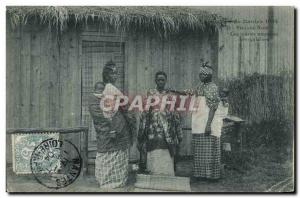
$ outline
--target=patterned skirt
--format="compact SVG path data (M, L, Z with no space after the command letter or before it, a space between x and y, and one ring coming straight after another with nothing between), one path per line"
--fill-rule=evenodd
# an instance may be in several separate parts
M109 189L122 187L126 185L128 175L128 171L129 155L128 150L123 151L121 150L117 150L119 151L114 151L102 153L97 153L95 163L95 173L96 179L98 182L101 188Z
M213 179L219 179L220 177L221 160L220 143L220 138L212 135L206 136L203 134L193 134L192 139L193 154L194 158L193 165L193 176L195 177L199 177Z

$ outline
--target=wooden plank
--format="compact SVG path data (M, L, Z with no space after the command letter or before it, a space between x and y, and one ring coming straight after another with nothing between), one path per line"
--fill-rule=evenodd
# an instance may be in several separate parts
M163 63L163 52L164 46L163 39L161 38L156 37L154 47L155 52L154 50L155 61L156 60L154 65L153 66L154 69L153 74L153 80L155 76L155 74L158 70L159 71L163 71L164 68ZM154 80L152 84L154 87L156 86Z
M21 118L21 126L24 127L29 127L30 125L30 114L29 116L30 110L30 91L29 93L30 87L30 81L31 75L30 77L31 59L31 34L32 33L23 31L22 34L22 38L21 43L22 41L21 52L21 60L22 64L21 71L22 75L21 82L21 86L22 86L20 91L21 99L21 110L20 114Z
M30 101L31 103L29 117L30 115L30 127L38 127L40 126L39 103L39 92L40 72L40 67L41 63L40 56L40 50L41 35L36 32L33 32L31 36L31 59L30 80Z
M146 79L147 83L148 83L147 88L147 89L155 87L154 77L156 72L157 72L156 67L157 62L156 61L157 58L155 52L157 45L157 38L153 37L153 35L149 35L148 37L149 41L149 50L148 48L149 63L147 69L147 75L148 75Z
M224 39L225 39L224 46L224 56L223 67L226 72L226 79L230 77L231 76L231 72L233 65L232 53L234 49L233 46L233 38L229 33L229 31L225 32L227 33Z
M95 30L90 29L91 27L92 26L87 26L85 30L80 34L83 36L91 37L91 36L96 38L105 37L103 38L108 37L119 37L124 39L125 41L128 37L128 36L126 32L105 32L98 29L93 29Z
M260 64L260 68L259 72L263 74L264 72L265 74L266 60L266 52L265 41L259 41L259 52L260 50L259 56L260 62L259 66Z
M83 74L85 66L86 66L85 59L85 55L83 55L83 42L81 38L79 33L77 33L78 43L78 45L79 61L78 61L80 69L80 74L76 74L79 75L80 75L80 95L81 93L80 100L80 122L82 125L84 121L83 118L83 95L83 78L84 74ZM87 164L88 152L89 136L89 131L92 129L88 128L88 132L83 135L80 135L80 149L82 153L83 156L86 156L85 160L84 158L85 164L84 170L87 172L88 165Z
M268 67L267 68L267 73L270 73L272 71L273 61L274 45L274 36L272 35L274 32L274 25L273 23L269 23L268 30L268 34L270 34L270 36L268 36L268 46L267 63ZM272 7L268 7L268 19L270 20L274 20L274 8Z
M127 90L125 89L129 90L127 92L129 97L136 95L137 90L136 89L136 80L135 76L137 75L137 71L136 66L137 68L136 61L136 46L135 48L136 43L134 39L134 37L129 37L127 41L126 40L125 56L128 58L125 58L125 70L127 67L127 71L125 73L125 80L127 77L127 83L128 87L124 89ZM136 139L132 147L130 147L130 159L134 159L135 160L139 159L139 153L136 146ZM138 130L139 122L139 119L137 123L136 122L136 127L137 129ZM138 112L136 116L138 117ZM136 133L137 134L138 131Z
M13 67L12 74L14 81L12 84L13 86L9 88L12 89L11 95L12 97L12 104L11 109L12 107L12 114L13 112L11 119L12 119L14 124L12 125L15 127L19 127L20 125L20 115L19 117L20 111L20 94L21 84L19 79L21 75L21 66L20 57L21 59L20 52L20 40L19 33L17 33L18 36L13 38L13 51L11 52L13 56Z
M101 53L101 56L99 53L95 52L96 53L90 53L90 56L88 61L90 61L90 64L87 66L90 67L91 82L91 90L93 90L93 88L96 82L103 81L102 76L102 74L103 68L107 61L108 61L112 58L110 53ZM96 131L95 131L93 123L88 110L88 106L86 106L87 111L86 111L88 118L88 125L90 129L90 141L96 141Z
M202 61L211 61L206 59L205 58L204 56L206 48L207 47L205 41L207 39L207 35L205 33L201 33L201 34L195 36L195 38L193 46L193 51L194 60L192 61L193 67L192 80L190 83L190 87L186 87L189 88L195 88L199 83L199 74L200 68L202 64ZM211 63L212 62L208 63L211 64Z
M78 45L76 33L72 31L69 36L68 56L68 60L70 68L70 79L71 85L70 83L71 96L70 100L71 100L70 104L71 106L69 118L70 120L70 126L75 126L77 122L78 124L80 121L81 107L80 109L81 102L80 97L81 99L81 88L80 83L81 85L81 79L79 74L81 73L80 65L78 59Z
M145 35L144 38L145 42L144 49L144 55L143 59L144 61L143 68L143 72L141 76L143 76L144 80L144 88L145 90L149 89L152 83L151 82L151 72L149 72L149 68L151 67L150 62L151 56L150 58L151 51L150 47L151 41L151 37L150 39L148 35Z
M13 32L9 34L7 34L6 47L6 60L7 58L6 67L6 126L9 127L14 127L13 116L13 111L14 105L13 101L14 99L13 93L14 87L14 77L13 73L14 69L14 47L13 36Z
M162 70L167 73L168 78L167 82L167 86L171 87L172 85L172 78L170 70L171 72L171 70L169 66L169 46L168 39L166 38L162 38L162 49L161 53L162 61Z
M221 61L224 60L224 37L225 37L223 32L221 29L219 32L218 47L217 45L218 49L218 74L217 72L218 79L223 79L225 75L224 74L222 65Z
M128 59L128 93L131 95L133 95L137 93L137 80L136 82L137 74L137 56L136 58L137 53L137 49L136 47L137 43L135 38L134 37L130 37L128 41L128 53L127 51Z
M53 33L50 38L49 48L49 74L48 72L49 78L49 86L48 90L49 98L49 126L54 127L58 127L60 124L60 119L61 115L59 112L60 107L59 102L59 88L60 84L59 75L59 52L60 50L58 45L58 41L56 35Z
M174 75L174 78L178 80L181 80L181 83L176 83L175 89L182 90L187 88L185 85L185 81L187 77L186 78L186 73L184 72L185 68L185 65L181 65L180 58L181 60L181 40L176 40L176 38L172 38L172 46L171 53L172 57L171 62L172 68L177 71Z
M231 71L231 77L238 77L239 61L238 62L239 58L238 57L241 52L241 51L237 50L239 49L239 37L237 36L233 36L233 51L232 55L233 63Z
M61 45L60 52L60 87L61 92L60 93L60 97L61 111L62 119L61 117L62 123L61 127L70 127L78 125L79 124L71 124L74 122L73 119L72 111L73 111L72 107L74 102L74 97L78 97L80 96L76 96L72 97L72 91L73 93L72 84L74 83L72 80L73 67L71 59L75 57L71 55L72 51L70 50L71 46L72 36L72 31L68 31L62 35ZM63 139L69 140L71 142L75 144L76 141L79 140L79 136L72 134L65 134L67 135L63 135Z
M172 44L170 38L166 38L165 41L164 59L164 61L163 63L166 68L167 66L167 72L169 77L168 79L169 87L174 88L178 83L178 79L175 78L175 74L177 71L173 69L173 66L171 64L172 59L171 54L171 50Z
M260 41L256 41L253 47L253 51L254 61L253 63L259 68L258 71L259 72L261 68L260 61L260 52L261 54L260 47Z
M40 60L41 64L40 65L40 77L38 82L36 83L39 83L39 119L40 127L49 127L49 107L49 98L48 94L49 82L49 66L50 68L49 61L49 44L51 41L49 40L51 35L49 31L48 33L48 29L44 29L39 33L43 39L41 39L40 44L40 52L41 50Z
M91 87L93 81L92 77L88 77L85 75L89 75L92 74L92 70L91 61L92 54L90 53L86 53L86 49L82 48L84 45L89 46L87 42L86 44L83 40L81 40L82 56L83 65L82 72L82 106L81 104L82 112L81 114L82 118L82 124L89 126L90 126L88 110L87 105L87 98L85 98L89 95L86 92L88 91L87 88ZM90 127L89 138L88 136L89 140L93 139L91 137L92 132L93 131L90 131L95 129L92 127Z
M123 92L128 95L128 80L129 82L128 75L128 40L126 39L127 40L123 40L124 46L124 59L123 57L124 65L124 88Z
M250 47L252 42L253 44L253 42L246 40L245 41L241 41L241 49L242 47L241 53L242 51L241 56L240 71L241 75L240 77L244 76L246 74L250 72L248 72L249 68L251 71L251 68L256 67L255 65L250 65L249 62L251 61L250 52Z
M219 64L218 59L219 53L219 43L218 34L219 33L215 32L213 33L212 33L210 42L211 50L210 54L211 60L210 60L212 64L214 70L213 77L213 81L218 82L218 76Z
M62 35L60 49L60 68L59 66L60 72L60 77L59 75L60 81L60 106L61 104L60 112L62 116L61 121L62 119L61 127L66 127L70 126L70 120L69 118L71 109L70 104L72 100L70 97L72 93L71 94L70 84L72 83L70 78L71 70L70 72L69 57L69 32Z
M162 58L163 54L163 41L161 38L153 37L151 39L151 46L150 50L151 58L151 63L150 68L148 68L149 71L148 76L149 74L148 81L149 81L148 86L146 89L154 88L156 87L155 80L155 76L156 72L161 71L163 68Z
M146 93L146 88L144 84L144 74L143 76L144 70L145 61L144 58L144 50L145 42L143 38L144 38L144 35L139 35L137 42L137 55L136 53L137 59L137 82L136 80L137 86L137 93Z
M69 53L69 63L72 69L71 70L72 76L71 83L72 81L71 88L72 92L71 94L72 98L71 109L71 126L75 126L79 124L81 121L81 65L79 59L79 47L78 36L77 32L72 32L70 40ZM80 145L80 136L75 136L77 137L74 137L73 141L76 145Z
M189 64L190 60L189 59L189 51L187 47L189 44L187 39L185 38L181 38L177 43L178 50L175 55L179 58L175 61L178 62L176 68L180 67L182 76L178 76L179 81L181 81L183 85L183 89L187 89L192 88L191 80L192 76L191 74L192 72ZM190 149L189 148L189 138L190 132L188 131L183 131L184 133L183 138L180 149L180 155L186 155L188 154ZM190 127L189 122L189 114L185 114L187 116L183 117L182 124L183 127Z
M18 97L17 95L18 101L18 108L19 116L18 114L19 120L19 126L17 127L25 127L25 120L28 116L29 110L26 115L26 112L24 112L24 102L26 95L25 95L27 91L26 87L23 86L26 84L26 78L25 73L26 75L24 56L27 56L24 54L23 45L23 41L26 39L22 36L24 35L23 31L21 31L20 40L19 39L20 57L20 63L18 71L18 81L15 82L19 85L18 86L15 91L16 92L18 92Z
M131 96L135 94L136 92L136 85L135 76L137 75L136 64L136 58L135 54L136 54L135 42L133 38L134 37L130 37L126 45L127 45L127 51L125 51L126 57L127 55L127 60L125 63L127 66L127 71L125 76L125 80L126 78L128 82L128 86L127 88L129 96Z
M193 74L198 72L196 71L196 72L194 71L199 69L200 68L195 68L195 70L194 69L193 65L194 53L192 49L192 46L194 46L194 43L193 38L192 38L189 36L184 38L183 49L184 49L183 53L184 57L183 58L183 62L181 62L182 65L186 65L184 66L184 70L186 73L186 86L188 87L192 87L193 81Z
M6 45L6 61L7 59L6 66L6 126L7 128L16 126L15 125L14 114L13 115L14 109L14 102L15 98L14 94L15 90L15 83L17 80L17 75L16 77L14 73L15 63L15 54L16 45L14 40L16 36L15 32L10 32L5 36L7 36ZM10 136L6 136L6 159L7 163L12 163L11 137Z
M39 133L47 132L51 132L68 133L73 133L84 132L88 130L88 127L73 127L71 128L11 128L13 129L8 128L7 130L7 134L24 133L34 133L41 132Z

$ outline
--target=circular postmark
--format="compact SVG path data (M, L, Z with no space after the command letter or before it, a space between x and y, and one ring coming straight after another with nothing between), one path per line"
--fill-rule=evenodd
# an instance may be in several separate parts
M51 138L46 140L45 140L35 147L33 151L31 156L30 163L31 170L34 176L39 183L49 188L57 189L65 187L73 183L80 174L81 169L82 165L82 159L76 146L68 140L64 140L64 141Z

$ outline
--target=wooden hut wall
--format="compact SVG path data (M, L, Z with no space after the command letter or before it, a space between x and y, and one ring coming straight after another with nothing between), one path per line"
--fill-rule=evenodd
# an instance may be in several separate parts
M86 31L78 31L71 29L63 33L59 41L55 32L50 32L47 27L25 25L12 31L8 24L7 33L7 112L6 116L7 128L65 127L80 126L82 120L81 113L82 103L81 98L82 90L82 74L81 45L82 35L90 34L98 38L102 35L91 27ZM128 35L124 37L119 34L115 34L109 35L125 42L125 87L130 95L139 94L145 94L147 89L155 87L154 78L156 72L163 69L168 75L168 86L177 89L189 88L195 85L198 79L198 71L200 59L206 60L217 66L217 34L200 34L187 36L183 35L169 39L162 39L150 34L143 33L135 35ZM190 154L190 132L186 132L186 136L183 145L182 154L186 155ZM66 138L70 140L80 147L81 138L73 135L68 135ZM138 157L135 149L132 153L133 158ZM9 147L6 152L11 152Z
M33 128L66 127L79 126L81 122L81 67L78 55L79 50L78 43L78 35L74 32L70 31L63 37L60 43L58 43L55 34L50 33L47 28L36 27L30 26L31 27L24 26L12 31L8 24L7 33L7 42L6 97L7 102L6 111L6 124L7 128ZM70 140L80 147L80 142L81 138L70 134L63 137ZM10 142L10 136L6 141ZM8 153L11 148L7 148Z
M291 7L207 7L205 9L216 13L233 20L239 20L243 23L228 23L227 27L222 29L219 33L218 78L220 85L223 83L227 84L231 81L238 83L240 82L244 83L242 80L256 73L260 76L255 83L244 88L247 92L240 91L249 96L244 99L245 103L239 103L241 95L237 95L232 104L234 106L239 105L243 107L233 107L236 109L234 113L252 122L259 122L263 120L282 119L280 118L293 119L294 99L294 9ZM268 36L242 36L243 33L256 33L258 32L272 34ZM248 29L240 30L238 26L248 28L260 26L261 28ZM264 20L264 23L246 22L246 21ZM266 19L270 21L274 20L278 23L265 23ZM255 41L249 41L251 37L260 39Z
M216 12L221 15L233 20L237 19L238 20L245 21L238 24L233 22L228 23L228 27L222 29L219 34L219 45L223 48L219 52L219 66L218 77L224 79L232 78L254 73L277 75L281 74L282 72L293 73L294 69L294 12L293 8L289 7L232 7L228 8L211 8ZM275 36L256 36L256 38L261 40L253 41L247 40L248 36L243 36L236 34L232 35L231 33L275 33ZM261 28L238 30L238 26L246 28L261 26ZM275 20L279 23L266 23L265 20ZM247 22L246 21L265 21L263 23Z

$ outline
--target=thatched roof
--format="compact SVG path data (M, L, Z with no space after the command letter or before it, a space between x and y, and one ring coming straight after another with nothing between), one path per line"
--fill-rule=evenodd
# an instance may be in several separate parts
M88 7L63 6L55 7L35 7L16 6L12 7L7 7L7 13L10 19L10 22L13 27L17 26L21 24L26 24L29 20L34 19L35 22L41 24L47 24L53 28L54 26L57 30L62 31L72 25L76 26L90 22L97 23L103 26L112 28L123 31L149 31L157 33L160 35L165 35L189 31L196 32L206 30L215 30L221 27L225 24L225 19L222 17L208 12L195 7L140 7Z

